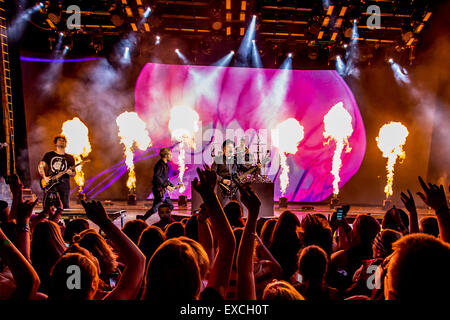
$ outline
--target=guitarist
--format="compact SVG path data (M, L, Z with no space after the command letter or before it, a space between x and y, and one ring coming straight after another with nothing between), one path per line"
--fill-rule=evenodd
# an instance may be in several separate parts
M166 193L176 189L180 184L174 186L169 180L169 167L167 163L172 160L172 151L168 148L162 148L159 153L160 159L155 165L152 183L153 185L152 190L154 197L153 206L143 215L137 215L137 219L144 220L148 219L151 215L157 212L159 207L164 203L168 205L171 212L174 207L169 195Z
M73 156L65 153L67 141L66 137L62 136L58 136L54 138L55 150L46 153L40 162L38 168L39 173L47 184L50 178L58 173L66 170L75 165L75 160ZM58 193L64 208L69 208L70 182L70 176L75 176L75 171L70 169L61 177L60 182L46 192L54 192Z
M232 195L226 190L220 186L222 184L227 186L229 190L233 190L233 188L237 188L232 180L232 175L241 173L247 171L251 166L240 160L236 154L234 149L235 145L233 141L227 139L223 142L222 147L223 155L215 157L211 169L212 171L216 171L217 175L218 186L217 191L218 199L223 207L228 201L235 200L239 201L239 191L237 191ZM258 167L262 166L258 163Z

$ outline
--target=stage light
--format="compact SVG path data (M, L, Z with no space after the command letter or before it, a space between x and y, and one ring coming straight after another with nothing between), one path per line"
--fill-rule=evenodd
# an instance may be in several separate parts
M145 11L143 16L146 18L148 18L151 12L151 8L149 7L147 7L146 11Z
M40 11L44 6L45 5L41 2L29 8L24 11L18 13L17 15L11 23L8 29L8 35L10 39L10 40L17 41L21 38L25 30L25 29L27 22L33 14Z
M155 45L159 45L160 43L160 36L156 36Z
M190 64L190 62L183 53L182 54L178 48L176 49L175 50L175 51L178 56L183 62L185 64Z
M284 69L287 70L292 69L292 61L291 56L288 55L287 57L282 64L281 63L280 69Z
M292 57L292 53L288 53L288 57L291 58Z
M231 61L231 60L235 53L232 49L228 54L213 64L213 66L217 66L222 67L228 66L228 65Z
M130 48L130 47L126 46L128 47L125 47L123 55L121 59L121 63L124 64L129 64L131 63Z
M345 64L342 59L340 55L337 55L336 58L336 70L340 76L345 76Z
M388 61L390 64L396 80L398 84L409 84L410 82L410 78L409 78L407 70L398 64L399 63L394 62L392 58L391 57Z

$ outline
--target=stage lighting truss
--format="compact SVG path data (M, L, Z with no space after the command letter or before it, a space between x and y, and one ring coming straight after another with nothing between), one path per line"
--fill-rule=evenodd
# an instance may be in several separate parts
M90 37L96 36L121 38L132 32L191 40L195 42L221 43L225 41L235 41L234 47L238 45L254 14L257 15L255 30L258 41L258 49L262 51L269 50L272 43L294 42L297 47L303 47L310 58L316 56L316 49L308 47L309 41L314 40L319 48L327 47L334 48L342 46L342 41L351 42L353 19L357 19L358 33L358 46L372 48L376 45L384 47L394 47L400 45L404 52L408 52L420 42L421 35L432 17L430 1L414 2L414 7L407 1L389 0L379 1L371 0L362 2L354 0L338 1L252 0L198 0L194 1L138 0L48 0L43 2L40 12L29 18L30 22L41 29L48 30L48 39L53 32L67 31L66 23L69 15L65 10L71 5L78 5L82 10L81 25L71 35L86 34ZM377 5L380 9L381 27L374 29L368 27L367 20L373 13L367 10L369 5ZM151 14L143 21L147 8L151 8ZM100 44L93 49L100 52ZM27 31L28 38L35 36ZM371 60L370 55L362 59Z

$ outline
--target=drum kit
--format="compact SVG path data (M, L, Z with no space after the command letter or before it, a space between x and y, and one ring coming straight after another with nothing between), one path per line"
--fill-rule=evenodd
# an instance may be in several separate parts
M265 173L266 169L266 165L270 162L270 158L271 154L269 149L264 150L265 144L261 143L260 135L257 135L257 140L255 144L256 146L256 150L252 152L250 149L249 145L245 143L246 137L242 137L240 145L235 148L235 154L237 159L240 164L252 165L261 164L261 167L256 170L252 170L252 172L244 177L241 176L240 179L242 183L273 183L270 179ZM215 154L215 146L221 143L212 143L211 156L213 158L222 156L222 152L218 152L218 154Z

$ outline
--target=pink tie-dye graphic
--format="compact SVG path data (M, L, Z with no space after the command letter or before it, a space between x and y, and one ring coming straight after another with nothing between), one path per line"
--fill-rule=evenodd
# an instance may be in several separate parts
M304 128L305 135L295 155L288 155L289 173L290 182L287 188L286 197L291 201L314 202L324 200L332 194L333 177L330 173L335 146L334 142L325 145L323 119L325 115L336 103L341 102L352 117L353 133L349 139L350 152L342 155L341 181L338 186L342 187L358 170L364 157L366 142L364 126L359 110L352 93L344 81L334 70L290 70L156 64L148 63L144 67L137 81L135 91L135 110L147 123L154 147L175 146L168 128L171 107L179 105L191 107L199 114L203 133L206 137L200 137L195 150L186 151L193 158L188 162L184 180L187 188L184 194L190 196L190 182L196 175L195 168L199 167L202 161L211 164L211 141L219 142L217 136L225 138L225 129L259 130L263 129L268 130L275 128L276 124L291 117L298 120ZM271 150L272 160L267 171L271 180L275 182L275 201L280 197L278 173L279 162L277 150L267 140L265 146ZM253 149L256 142L256 135L249 136ZM173 161L177 161L175 147ZM221 149L218 143L215 150ZM205 134L209 130L213 134ZM270 130L267 135L270 140Z

